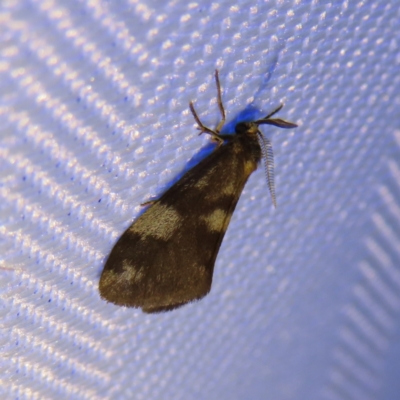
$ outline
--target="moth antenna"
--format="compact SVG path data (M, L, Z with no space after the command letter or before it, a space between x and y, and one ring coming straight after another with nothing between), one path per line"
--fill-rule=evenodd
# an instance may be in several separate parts
M264 163L267 180L269 189L274 206L277 207L275 188L274 175L274 159L272 145L269 139L265 138L260 131L257 131L257 134L262 152Z

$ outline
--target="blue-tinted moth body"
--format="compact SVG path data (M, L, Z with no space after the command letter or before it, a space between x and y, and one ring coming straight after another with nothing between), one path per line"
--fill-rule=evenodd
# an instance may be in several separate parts
M125 232L116 243L109 256L101 276L99 287L101 297L117 305L140 308L147 313L163 312L174 309L205 296L211 288L214 265L220 246L241 193L249 177L264 156L269 188L275 205L272 146L259 130L259 125L268 124L283 128L293 128L298 125L279 119L270 118L283 107L281 106L263 119L252 122L237 123L234 135L222 135L220 132L225 122L225 114L217 70L215 74L218 92L218 105L222 118L215 131L205 127L198 117L191 102L190 109L198 125L199 132L209 134L218 144L214 151L188 172L147 209Z

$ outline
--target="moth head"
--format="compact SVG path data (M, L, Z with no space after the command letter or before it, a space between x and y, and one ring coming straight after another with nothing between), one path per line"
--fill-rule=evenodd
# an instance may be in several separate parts
M241 122L237 124L236 123L235 130L236 134L240 134L253 135L257 134L258 130L258 125L254 122Z

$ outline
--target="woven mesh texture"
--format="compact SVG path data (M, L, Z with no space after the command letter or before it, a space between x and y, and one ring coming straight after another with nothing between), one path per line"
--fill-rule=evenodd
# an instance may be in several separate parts
M400 10L398 0L334 1L199 1L3 0L0 7L1 33L0 70L0 219L1 370L0 397L6 399L141 399L396 400L400 395L400 133ZM203 121L212 127L218 120L213 73L218 67L229 121L253 103L265 115L283 101L279 116L300 124L296 130L262 127L274 146L278 208L273 209L262 167L252 175L240 199L217 260L211 293L201 301L162 315L145 315L139 310L117 307L100 299L98 289L100 273L113 244L141 211L140 203L158 195L200 157L210 139L198 136L187 104L193 100Z

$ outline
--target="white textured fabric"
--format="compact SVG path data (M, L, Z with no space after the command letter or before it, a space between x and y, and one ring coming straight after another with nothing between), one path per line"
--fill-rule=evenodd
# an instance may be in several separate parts
M260 399L271 400L314 399L395 400L400 396L400 87L399 0L325 2L313 1L189 1L5 0L1 4L0 200L1 320L1 399ZM252 176L242 196L217 259L212 292L201 301L162 315L146 315L138 310L117 307L99 299L98 279L112 246L141 210L140 203L162 192L199 155L209 139L198 136L187 104L192 99L205 124L214 125L218 120L213 73L219 68L229 120L253 102L265 114L282 102L286 104L278 116L300 124L296 130L262 129L274 144L278 209L273 209L262 168Z

